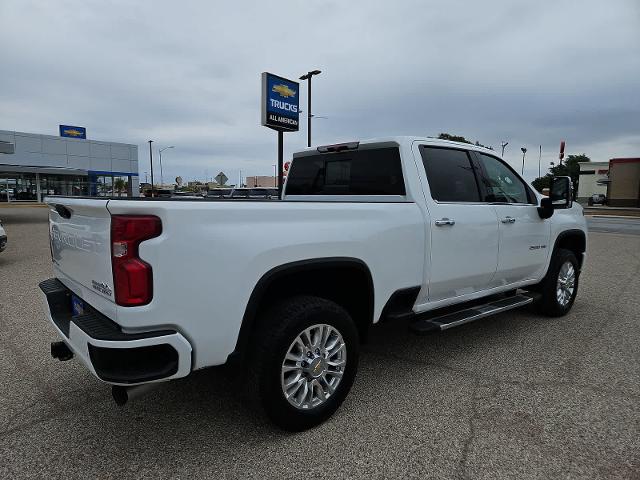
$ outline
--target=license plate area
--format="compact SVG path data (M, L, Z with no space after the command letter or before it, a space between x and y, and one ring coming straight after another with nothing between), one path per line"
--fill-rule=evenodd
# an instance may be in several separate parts
M82 315L85 313L85 306L84 302L80 298L73 294L71 296L71 304L72 316L75 317Z

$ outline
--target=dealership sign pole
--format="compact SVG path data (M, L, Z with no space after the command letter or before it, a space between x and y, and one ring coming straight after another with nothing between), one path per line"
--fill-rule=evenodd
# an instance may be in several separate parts
M261 121L262 125L275 130L278 132L278 183L279 197L282 198L283 182L283 134L285 131L292 132L298 131L299 127L299 83L267 72L262 72L262 90Z

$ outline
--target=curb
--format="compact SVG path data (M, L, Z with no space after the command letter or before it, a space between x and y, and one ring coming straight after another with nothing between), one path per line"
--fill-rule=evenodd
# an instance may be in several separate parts
M28 204L16 203L12 202L8 204L6 203L2 203L0 204L0 208L43 208L47 207L47 204L40 203L32 204Z

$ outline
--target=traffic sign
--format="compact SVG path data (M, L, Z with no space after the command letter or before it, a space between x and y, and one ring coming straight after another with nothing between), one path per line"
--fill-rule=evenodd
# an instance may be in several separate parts
M228 179L228 177L222 172L220 172L215 178L216 182L220 185L224 185Z

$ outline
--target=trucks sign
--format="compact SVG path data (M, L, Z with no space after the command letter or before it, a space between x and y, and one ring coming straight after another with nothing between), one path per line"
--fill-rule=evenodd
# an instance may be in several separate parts
M86 139L86 128L82 127L65 125L59 125L59 131L61 137L68 137L73 138Z
M298 131L299 127L299 83L270 73L262 72L262 125L281 131Z

